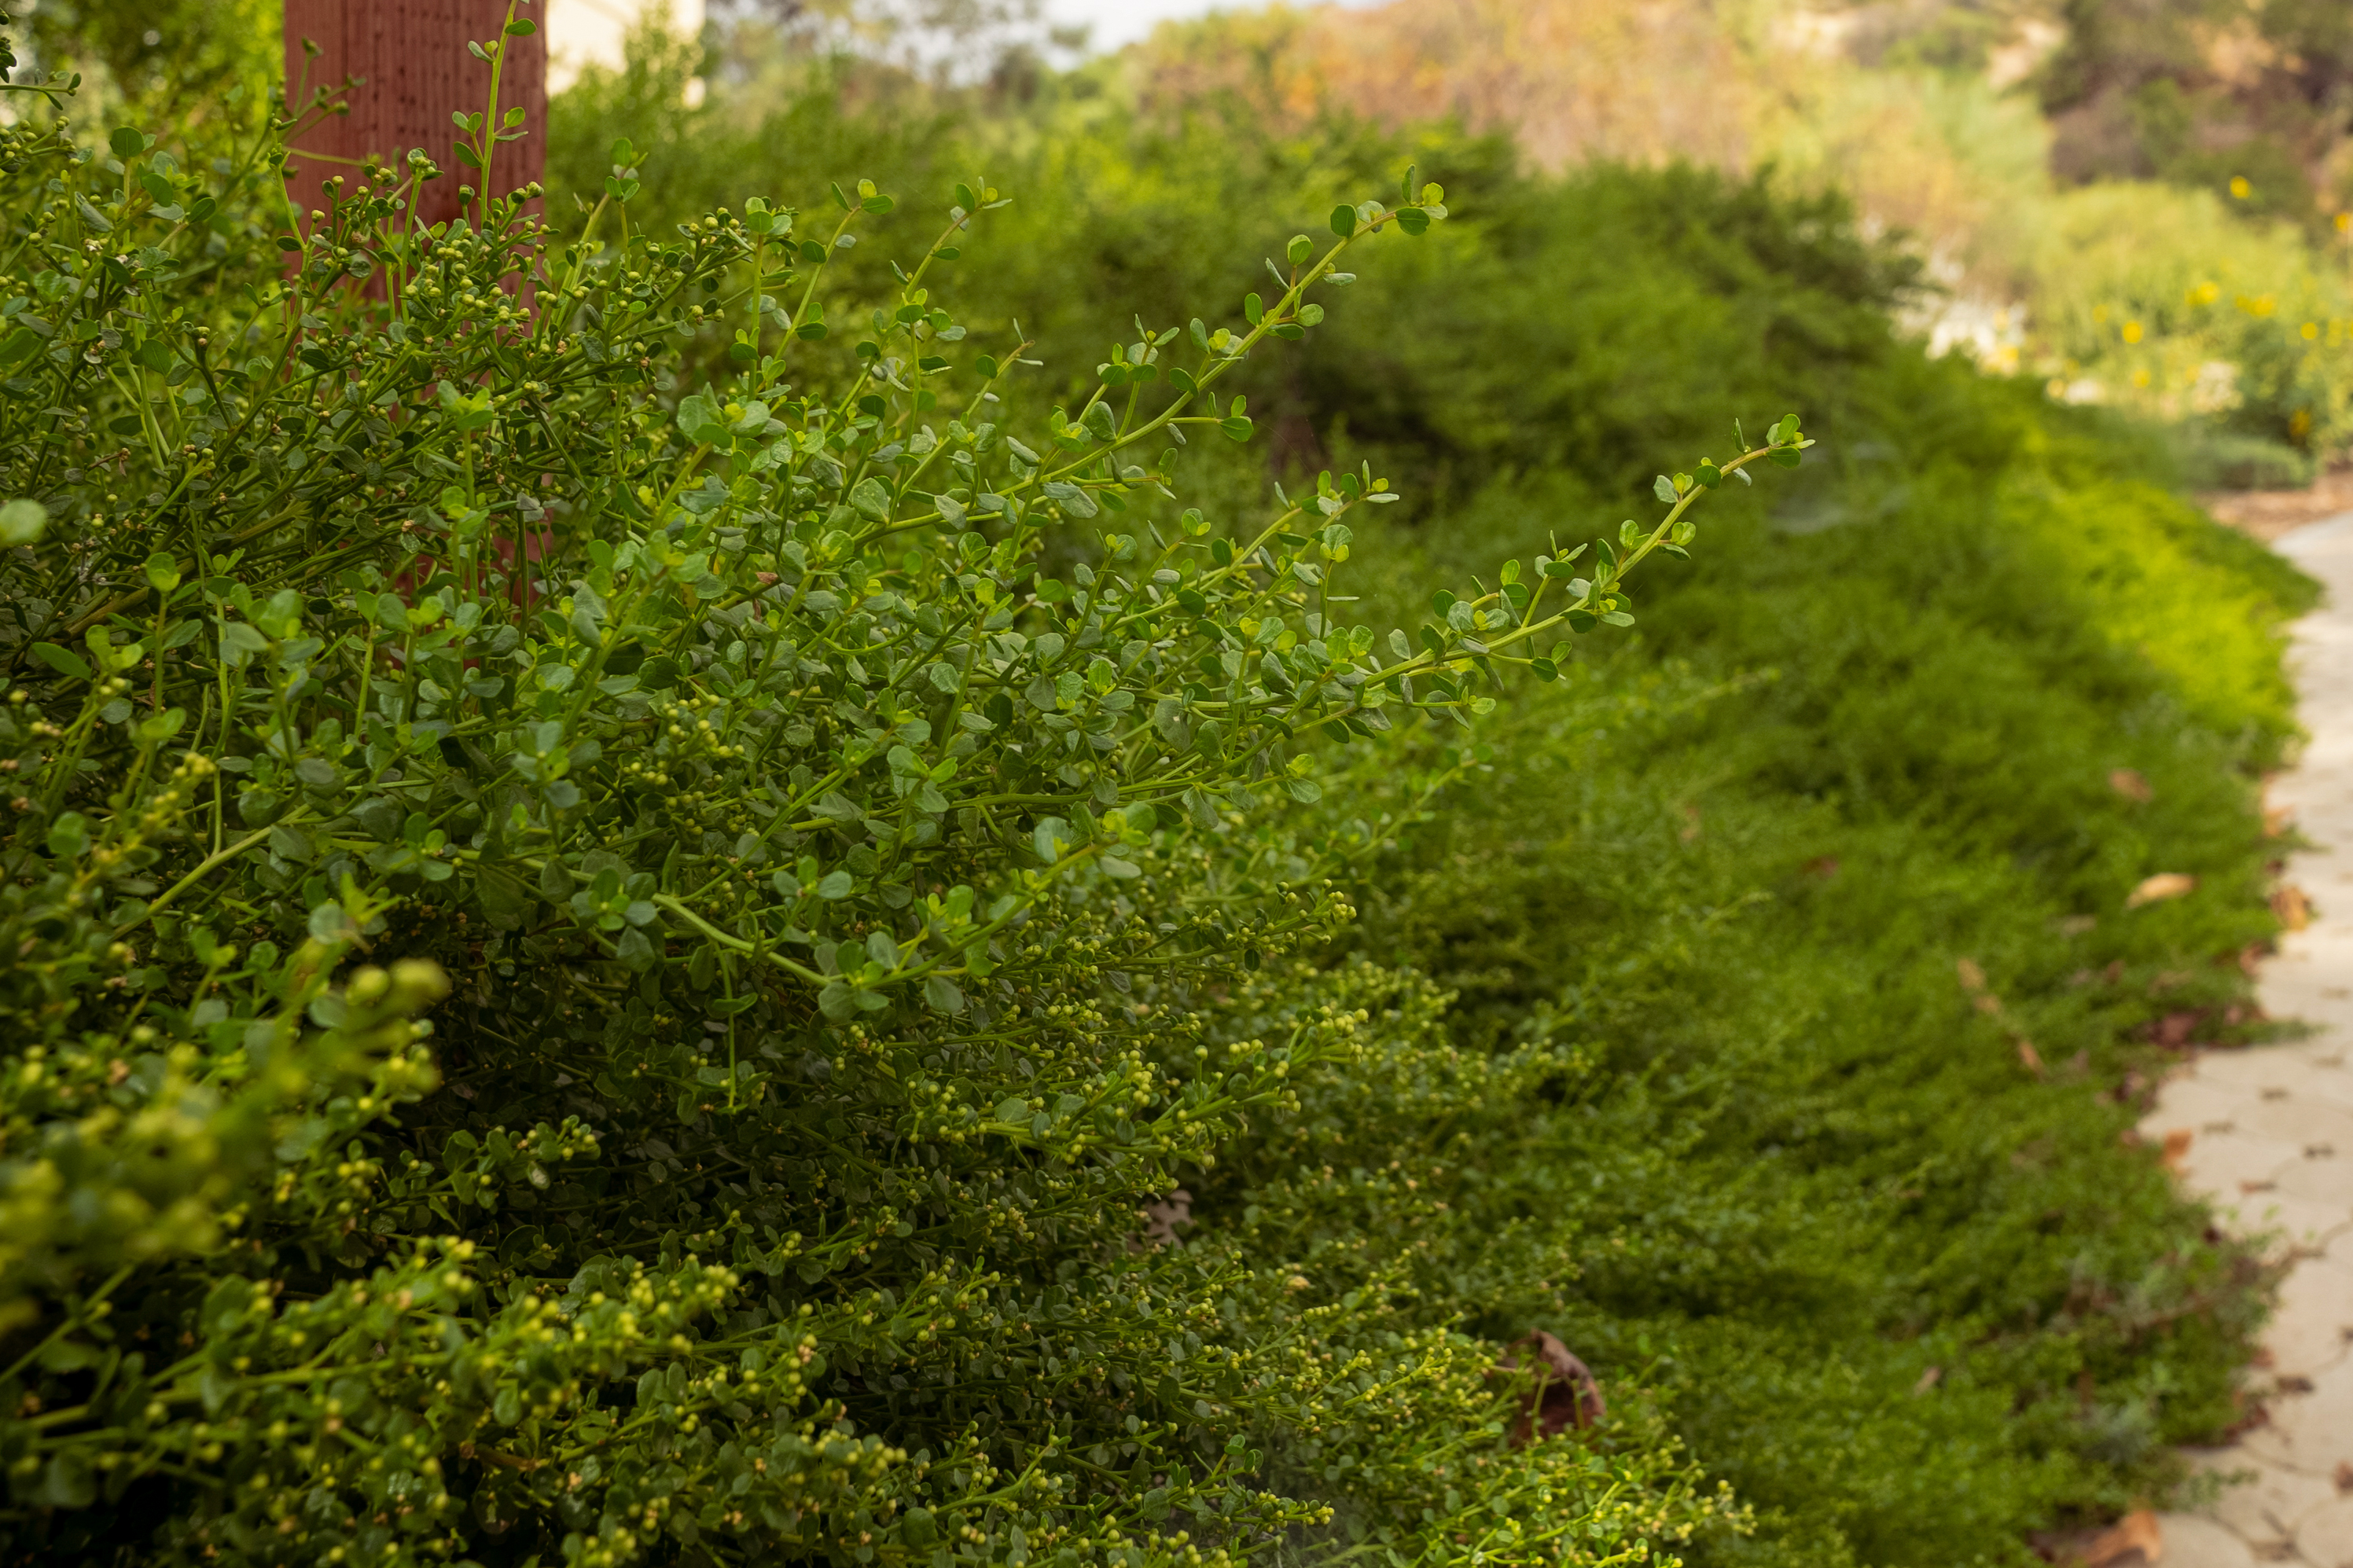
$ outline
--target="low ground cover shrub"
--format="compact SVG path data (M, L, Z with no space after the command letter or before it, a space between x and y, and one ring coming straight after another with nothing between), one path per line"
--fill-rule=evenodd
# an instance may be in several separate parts
M1690 367L1630 353L1668 300L1731 398L1760 382L1798 390L1824 444L1786 482L1715 510L1694 562L1641 595L1635 635L1490 726L1494 773L1430 808L1410 846L1369 878L1355 951L1412 963L1450 992L1452 1036L1473 1058L1550 1062L1528 1083L1429 1125L1430 1184L1496 1252L1461 1268L1473 1323L1552 1323L1613 1385L1641 1380L1697 1459L1757 1510L1753 1531L1695 1541L1694 1563L2022 1563L2029 1531L2160 1495L2172 1444L2208 1436L2240 1417L2233 1381L2261 1306L2260 1279L2124 1137L2181 1043L2249 1037L2244 959L2276 929L2263 901L2267 839L2253 785L2295 734L2277 633L2314 591L2291 567L2152 483L2168 459L2145 435L1899 344L1852 276L1839 228L1716 182L1598 172L1541 188L1497 216L1450 287L1419 287L1432 251L1368 280L1310 384L1353 391L1347 355L1388 341L1383 408L1444 407L1444 421L1361 426L1392 469L1499 476L1358 542L1402 580L1540 539L1556 520L1628 492L1632 447L1672 429ZM2196 877L2188 896L2131 908L2134 888L2159 871ZM1481 272L1549 283L1497 309Z
M1683 170L1581 169L1555 181L1514 172L1508 148L1424 126L1388 144L1441 172L1454 213L1446 226L1367 271L1317 337L1243 369L1292 463L1371 459L1408 493L1352 544L1375 622L1422 613L1427 579L1543 549L1563 519L1619 516L1651 484L1654 450L1697 447L1758 397L1788 397L1825 443L1778 486L1719 497L1695 562L1650 584L1609 659L1493 721L1476 795L1424 796L1419 770L1345 797L1367 819L1420 820L1413 846L1366 872L1362 942L1337 953L1417 965L1455 998L1438 1014L1462 1055L1316 1089L1300 1169L1229 1158L1194 1192L1192 1247L1219 1247L1271 1193L1324 1205L1327 1251L1403 1260L1425 1300L1497 1337L1553 1325L1620 1391L1647 1389L1671 1434L1756 1509L1752 1531L1704 1531L1683 1552L1694 1563L2022 1562L2027 1531L2157 1495L2170 1444L2227 1425L2261 1285L2120 1135L2175 1041L2245 1037L2243 954L2275 929L2261 900L2266 840L2251 786L2294 733L2277 636L2312 585L2167 491L2199 459L2116 418L1921 355L1887 326L1914 271L1861 239L1844 204ZM977 317L1020 320L1047 342L1045 378L1084 370L1077 301L1251 287L1177 236L1231 232L1245 257L1279 242L1239 215L1312 202L1381 141L1359 125L1260 126L1216 101L1131 110L1109 89L1015 152L1030 199L1009 216L1041 239L978 291ZM2131 888L2167 870L2197 877L2192 895L2126 910ZM1239 498L1265 484L1253 451L1208 479ZM1381 1206L1409 1179L1412 1226ZM775 138L749 151L788 164L797 144Z
M1152 1561L1364 1552L1577 1562L1647 1545L1697 1563L2020 1562L2024 1531L2161 1487L2165 1445L2227 1422L2259 1284L2118 1134L2178 1026L2231 1038L2267 848L2247 785L2290 731L2274 629L2309 585L2163 493L2169 458L2137 435L1897 345L1881 310L1907 276L1832 204L1681 172L1521 180L1497 144L1341 128L1204 163L1231 121L1124 123L1105 111L1084 142L992 151L1036 182L963 230L862 186L784 223L764 205L806 142L729 142L728 217L663 204L652 150L571 149L595 234L384 241L356 188L286 275L263 150L16 130L4 416L11 425L5 588L12 801L5 1147L8 1540L20 1557L104 1561ZM1828 437L1792 471L1709 493L1704 549L1610 595L1637 620L1535 678L1482 616L1594 569L1530 567L1627 512L1657 518L1656 452L1726 452L1731 421L1769 400ZM1288 321L1293 217L1409 154L1440 163L1455 214ZM1609 1415L1577 1437L1514 1449L1501 1345L1546 1326L1601 1372ZM1280 436L1278 467L1201 425L1172 469L1119 445L1175 398L1174 373L1219 375L1215 417ZM1486 642L1511 699L1467 737L1447 718L1489 700L1462 669L1368 705L1428 630L1454 658ZM1248 361L1102 321L1173 322L1251 291ZM926 165L944 152L851 123L830 144ZM2196 873L2194 894L2125 912L2124 892L2151 870ZM528 310L493 280L533 256L551 268Z
M1683 553L1703 496L1808 447L1793 415L1655 485L1651 519L1439 594L1422 625L1377 638L1330 590L1364 513L1394 493L1369 466L1318 476L1248 517L1178 510L1184 440L1248 439L1251 416L1218 384L1248 355L1316 329L1339 261L1446 217L1434 185L1335 207L1215 329L1197 320L1121 341L1083 397L1012 423L997 399L1025 368L1019 339L979 342L950 310L952 269L982 254L998 191L964 182L921 247L837 290L860 224L895 204L868 181L807 215L754 200L658 231L628 221L641 187L626 149L580 232L551 232L517 194L469 189L465 221L419 230L404 209L433 160L353 170L289 225L275 137L232 143L207 123L81 131L62 91L0 132L0 214L11 249L0 353L0 637L7 805L0 973L0 1453L11 1559L124 1563L1227 1563L1266 1552L1590 1563L1658 1551L1738 1507L1695 1474L1637 1396L1582 1438L1512 1440L1527 1386L1395 1238L1445 1225L1415 1173L1314 1175L1315 1122L1346 1109L1365 1159L1419 1121L1535 1070L1459 1052L1427 984L1393 969L1302 967L1352 915L1345 876L1398 825L1347 808L1375 781L1430 796L1477 763L1461 748L1410 758L1385 736L1492 710L1501 670L1556 677L1557 641L1625 620L1623 580L1655 552ZM1233 1167L1262 1195L1199 1246L1174 1246L1179 1182ZM493 93L454 162L477 170L512 125Z

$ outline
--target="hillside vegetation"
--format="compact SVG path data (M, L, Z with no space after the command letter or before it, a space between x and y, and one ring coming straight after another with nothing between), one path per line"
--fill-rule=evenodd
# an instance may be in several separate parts
M2341 7L2288 0L2218 6L2202 0L2058 5L1749 4L1397 0L1374 9L1270 9L1165 28L1104 74L1148 110L1214 97L1247 100L1263 122L1297 127L1335 111L1399 127L1444 120L1508 137L1533 165L1553 171L1599 159L1652 165L1684 160L1738 174L1769 167L1804 188L1843 190L1872 226L1902 231L1949 296L1914 302L1920 327L1997 371L2031 373L2063 398L2125 406L2185 427L2198 477L2209 485L2292 482L2353 440L2353 128L2342 108L2353 73L2353 37Z

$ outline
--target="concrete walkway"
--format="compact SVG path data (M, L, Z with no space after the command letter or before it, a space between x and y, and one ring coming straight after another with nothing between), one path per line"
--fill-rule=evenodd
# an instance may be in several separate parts
M2292 858L2284 879L2308 895L2315 910L2306 929L2286 934L2258 981L2266 1013L2317 1026L2313 1037L2288 1044L2199 1053L2188 1068L2167 1082L2141 1132L2166 1145L2187 1186L2211 1201L2237 1233L2275 1232L2291 1267L2263 1345L2269 1363L2254 1370L2255 1386L2276 1388L2266 1400L2270 1419L2231 1447L2194 1454L2195 1463L2237 1480L2202 1514L2163 1515L2163 1568L2353 1568L2353 512L2288 532L2274 545L2326 585L2325 605L2295 626L2292 660L2309 741L2295 769L2275 780L2269 799L2315 847Z

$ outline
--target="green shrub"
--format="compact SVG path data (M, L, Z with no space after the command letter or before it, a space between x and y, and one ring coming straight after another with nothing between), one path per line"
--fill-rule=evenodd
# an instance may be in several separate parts
M1822 290L1848 238L1831 225L1820 256L1725 181L1588 170L1503 203L1461 269L1420 280L1428 249L1373 277L1314 353L1333 362L1317 384L1352 389L1356 352L1392 376L1389 406L1445 416L1375 429L1391 469L1501 474L1358 540L1394 606L1420 576L1538 542L1556 521L1622 493L1638 441L1678 436L1679 349L1650 363L1624 347L1671 298L1729 397L1793 388L1824 446L1784 482L1714 511L1696 560L1641 595L1638 633L1489 727L1493 771L1419 811L1413 841L1375 871L1346 950L1413 963L1453 995L1449 1028L1468 1055L1551 1060L1553 1071L1428 1125L1449 1170L1425 1183L1472 1234L1504 1237L1461 1284L1474 1325L1554 1324L1613 1387L1643 1383L1697 1462L1757 1510L1754 1531L1695 1541L1698 1564L2024 1563L2027 1533L2163 1495L2173 1442L2208 1439L2237 1417L2233 1384L2261 1307L2258 1274L2123 1136L2173 1058L2158 1040L2246 1038L2244 953L2271 936L2255 781L2295 731L2279 631L2315 591L2290 566L2152 484L2170 459L2150 435L1904 346L1854 289ZM2195 875L2190 896L2129 910L2130 889L2160 870ZM1548 287L1486 306L1494 255Z
M1651 483L1650 452L1705 446L1742 406L1788 394L1826 444L1782 484L1720 498L1699 558L1643 593L1638 638L1482 732L1493 752L1452 792L1425 793L1438 754L1326 797L1369 823L1419 824L1411 847L1372 861L1360 884L1369 919L1338 952L1419 966L1452 1001L1409 989L1461 1052L1311 1082L1298 1127L1189 1181L1198 1252L1251 1247L1306 1205L1324 1258L1408 1280L1420 1311L1500 1338L1549 1325L1755 1511L1751 1531L1710 1527L1683 1551L1704 1564L2022 1563L2026 1532L2157 1496L2169 1481L2167 1445L2223 1427L2260 1304L2260 1279L2118 1135L2167 1057L2146 1037L2168 1018L2228 1041L2245 991L2236 955L2270 934L2252 781L2294 730L2276 629L2313 592L2290 568L2163 492L2184 456L2114 415L2069 408L1898 342L1883 310L1909 280L1903 260L1860 242L1843 204L1689 170L1584 169L1556 181L1513 174L1499 148L1423 129L1388 144L1355 125L1271 136L1210 103L1182 115L1088 103L1023 156L1022 247L975 289L976 319L1018 319L1045 342L1049 386L1082 362L1086 315L1139 289L1158 312L1252 284L1218 261L1280 244L1251 215L1311 205L1363 160L1412 153L1445 174L1457 215L1421 244L1369 269L1318 335L1246 365L1253 407L1290 431L1282 451L1370 458L1410 492L1352 546L1374 622L1420 613L1430 581L1543 550L1565 520L1613 515ZM2165 869L2198 875L2195 896L2124 912L2126 891ZM1240 501L1265 482L1249 450L1202 478ZM1966 957L2003 1008L1994 1022L1961 984ZM2115 768L2137 769L2152 798L2119 795Z
M1332 241L1297 237L1231 326L1143 330L1099 365L1090 395L1013 431L993 401L1024 364L1018 342L982 350L947 308L946 280L1004 198L975 180L891 283L835 284L860 223L894 205L868 181L817 217L756 202L659 231L624 224L640 182L625 167L571 239L526 216L525 194L469 193L469 222L415 231L402 206L431 163L356 172L299 233L279 224L279 150L120 126L93 144L37 106L0 133L11 280L5 314L0 749L14 785L0 909L6 1074L0 1081L0 1443L12 1556L116 1563L1229 1563L1265 1550L1384 1550L1398 1561L1621 1562L1737 1513L1699 1483L1638 1397L1582 1440L1510 1442L1518 1378L1447 1298L1417 1293L1418 1250L1366 1247L1436 1213L1410 1173L1338 1179L1293 1168L1333 1107L1372 1096L1398 1129L1543 1067L1461 1057L1409 974L1300 967L1352 914L1340 875L1395 830L1353 807L1374 783L1440 792L1475 756L1405 756L1382 733L1489 710L1499 667L1556 673L1546 642L1626 617L1621 579L1655 550L1682 553L1698 498L1746 467L1800 460L1798 422L1657 488L1651 523L1437 598L1416 639L1343 624L1328 585L1365 509L1392 493L1367 468L1311 480L1250 525L1175 510L1181 440L1252 433L1215 384L1269 341L1304 338L1343 254L1445 216L1433 188L1331 210ZM1270 1195L1200 1247L1167 1247L1173 1189L1230 1168ZM464 130L468 168L512 127L494 104Z
M1559 1066L1537 1092L1496 1097L1443 1125L1461 1168L1433 1186L1470 1228L1523 1237L1465 1297L1493 1313L1473 1323L1551 1322L1611 1382L1645 1381L1694 1457L1759 1513L1754 1535L1702 1541L1697 1563L2019 1562L2028 1531L2130 1505L2166 1484L2168 1443L2204 1438L2236 1417L2232 1382L2260 1308L2247 1260L2208 1238L2153 1160L2123 1148L2144 1085L2166 1065L2145 1032L2174 1013L2224 1038L2244 979L2207 961L2263 939L2260 830L2242 769L2264 742L2211 731L2080 603L2073 631L2012 622L2020 600L2043 610L2045 512L1962 505L1907 507L1877 539L1849 530L1789 540L1717 529L1699 574L1646 606L1647 640L1498 722L1479 799L1443 802L1368 902L1361 951L1414 963L1457 996L1450 1024L1467 1052L1544 1053ZM2191 899L2126 911L2127 890L2158 868L2199 875ZM2105 774L2137 768L2154 798L2127 801ZM2182 575L2221 589L2237 574L2211 567ZM2122 510L2096 489L2067 499Z
M2227 431L2191 430L2182 456L2183 481L2198 489L2288 489L2310 486L2317 476L2318 466L2310 457L2292 447L2262 437L2236 435Z
M754 344L750 195L809 187L860 160L945 184L938 122L797 100L757 133L640 80L560 108L554 178L607 204L591 245L501 231L588 290L492 332L498 252L465 233L309 257L404 278L391 301L307 277L290 331L267 184L207 178L214 210L174 232L136 196L184 205L204 142L84 160L22 129L2 211L26 250L5 343L11 486L53 513L0 585L19 793L0 940L36 944L5 985L16 1038L0 1162L11 1547L58 1560L936 1561L1348 1554L1584 1560L1639 1542L1706 1564L2021 1561L2022 1533L2161 1489L2167 1445L2222 1426L2259 1299L2245 1266L2119 1137L2168 1016L2234 1038L2235 952L2269 934L2249 780L2291 730L2274 628L2310 585L2155 488L2172 460L2145 438L1895 344L1880 309L1906 276L1827 202L1680 170L1520 179L1496 143L1330 125L1299 137L1073 101L1002 135L1023 191L922 278L961 341L892 335L936 219L850 195L861 244L817 270L828 335L800 339L797 280ZM1595 645L1463 741L1451 719L1347 738L1309 727L1246 752L1216 704L1312 704L1302 654L1344 655L1335 612L1459 641L1517 587L1429 592L1651 501L1653 452L1719 443L1730 417L1790 390L1828 440L1780 484L1718 494L1704 552L1644 591L1638 637ZM1292 224L1411 154L1464 188L1458 216L1372 268L1312 333L1216 366L1277 437L1297 510L1282 613L1240 600L1262 447L1214 441L1138 475L1073 410L1103 388L1101 324L1258 290ZM1611 1418L1574 1441L1512 1449L1497 1342L1559 1331L1603 1375ZM997 435L880 454L952 413L1014 319L1038 344L992 385ZM1144 655L1077 646L1170 547ZM1367 456L1418 493L1377 513L1296 471ZM2122 891L2152 869L2196 872L2195 895L2125 913ZM1124 739L1072 782L1054 749L1110 716ZM129 691L101 699L34 643L98 671L137 642ZM896 528L946 486L970 526ZM1414 677L1412 707L1487 700ZM1024 489L1009 431L1048 459Z
M1460 1054L1397 1053L1306 1082L1299 1121L1189 1179L1196 1252L1248 1256L1296 1213L1313 1214L1323 1270L1406 1282L1420 1311L1500 1339L1550 1326L1753 1511L1748 1531L1712 1524L1680 1552L1704 1565L2025 1563L2027 1532L2147 1501L2169 1484L2168 1445L2224 1428L2261 1303L2261 1279L2120 1136L2169 1057L2149 1037L2189 1021L2200 1039L2243 1037L2242 952L2271 934L2253 781L2294 731L2277 630L2313 589L2267 552L2201 518L2162 486L2197 460L2116 415L2073 409L1902 344L1884 311L1909 280L1902 259L1862 243L1842 203L1689 170L1582 169L1556 180L1513 174L1504 150L1424 128L1383 143L1358 125L1273 135L1210 103L1188 113L1063 103L1021 154L1020 252L975 290L976 319L1018 319L1045 342L1049 385L1081 362L1087 315L1140 291L1158 310L1253 286L1220 263L1280 243L1253 215L1311 205L1366 159L1412 154L1444 174L1457 216L1365 276L1317 336L1247 365L1253 410L1289 426L1284 450L1371 458L1410 493L1356 534L1351 565L1376 624L1422 611L1430 581L1543 550L1566 520L1614 516L1651 483L1651 452L1704 447L1744 405L1787 395L1825 445L1783 483L1720 498L1697 559L1643 591L1637 636L1490 724L1463 783L1430 796L1437 751L1325 798L1367 821L1417 825L1408 847L1373 858L1359 884L1367 916L1334 959L1413 963L1437 986L1397 987ZM2126 891L2155 871L2195 873L2193 896L2126 911ZM1249 450L1205 480L1241 499L1265 482ZM2151 798L2119 794L2116 768L2137 770Z

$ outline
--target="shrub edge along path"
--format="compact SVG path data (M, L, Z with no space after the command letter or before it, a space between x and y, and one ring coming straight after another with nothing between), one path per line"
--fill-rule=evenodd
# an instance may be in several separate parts
M2272 781L2267 805L2291 825L2305 846L2291 857L2283 885L2310 898L2309 922L2285 934L2260 973L2259 997L2270 1016L2305 1020L2314 1031L2302 1039L2242 1050L2199 1050L2186 1069L2168 1080L2140 1131L2161 1145L2189 1193L2211 1203L2225 1226L2242 1234L2271 1233L2286 1270L2252 1392L2264 1392L2267 1418L2229 1447L2193 1453L2193 1463L2227 1479L2218 1501L2198 1513L2163 1516L2166 1568L2253 1568L2261 1562L2334 1568L2353 1564L2353 511L2287 532L2274 545L2325 585L2324 603L2295 626L2291 660L2308 739L2295 768Z

